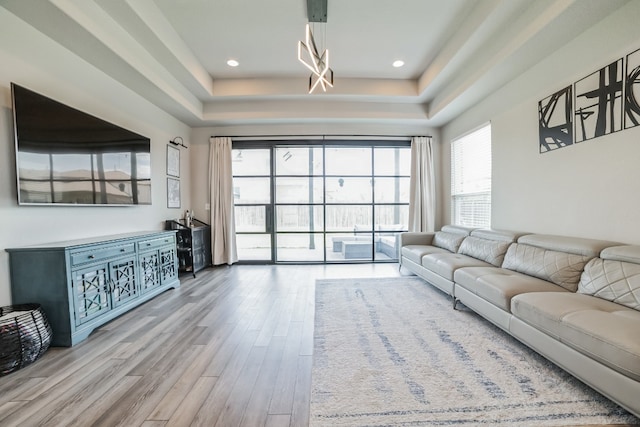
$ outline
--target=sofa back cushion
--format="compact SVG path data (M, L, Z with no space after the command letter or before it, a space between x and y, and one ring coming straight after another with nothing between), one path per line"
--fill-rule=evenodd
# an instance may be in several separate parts
M604 249L600 257L592 259L586 266L579 283L578 292L583 294L590 295L626 306L640 311L640 246L621 246Z
M465 238L460 247L458 252L489 263L499 267L502 265L507 250L511 243L515 240L516 236L505 233L492 230L474 230L469 237Z
M620 243L608 241L564 236L537 234L527 234L518 238L517 242L523 244L549 250L568 253L578 255L582 255L591 258L598 256L606 248L620 245Z
M431 245L442 248L454 253L457 252L462 242L470 233L474 229L470 228L452 225L445 225L441 230L436 232Z
M591 257L588 256L550 250L519 243L513 243L507 250L502 267L508 269L549 281L566 289L573 292L577 290L579 280L584 267L587 262Z
M450 233L442 231L437 231L434 236L433 241L433 246L445 249L451 252L456 253L462 242L467 236L455 233Z

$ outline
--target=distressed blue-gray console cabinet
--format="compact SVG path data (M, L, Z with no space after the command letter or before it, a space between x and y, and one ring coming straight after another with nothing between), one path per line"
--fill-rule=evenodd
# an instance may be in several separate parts
M13 304L40 303L53 329L52 346L72 346L85 339L94 329L168 289L180 287L175 231L147 231L25 247L6 249L9 254L12 298Z

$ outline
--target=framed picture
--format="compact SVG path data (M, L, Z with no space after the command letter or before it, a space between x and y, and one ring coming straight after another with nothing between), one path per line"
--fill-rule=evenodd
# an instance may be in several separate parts
M180 208L181 203L180 192L180 180L172 178L167 178L167 208Z
M628 129L640 125L640 49L626 56L627 58L626 62L625 93L625 101L624 103L625 119L624 129Z
M574 142L581 142L616 132L622 129L623 114L623 59L621 58L575 83L574 100L575 115L574 130Z
M539 136L539 152L543 153L568 146L573 144L573 106L572 87L571 85L564 88L542 100L538 104Z
M176 177L180 177L180 153L179 149L170 145L167 145L167 175Z

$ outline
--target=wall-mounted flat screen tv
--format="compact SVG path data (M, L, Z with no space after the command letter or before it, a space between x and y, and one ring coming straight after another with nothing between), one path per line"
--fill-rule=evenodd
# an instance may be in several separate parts
M15 136L18 203L24 205L128 205L151 204L151 170L150 139L53 100L16 84L11 83Z

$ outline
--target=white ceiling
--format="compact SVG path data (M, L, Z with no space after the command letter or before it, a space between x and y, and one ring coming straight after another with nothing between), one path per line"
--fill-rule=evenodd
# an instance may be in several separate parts
M327 24L315 24L316 40L322 40L330 51L336 84L325 93L307 94L309 71L297 60L296 43L303 38L307 18L305 0L0 0L0 5L177 118L194 127L273 123L362 122L408 123L439 127L487 96L630 0L328 0ZM405 60L405 66L397 69L390 64L397 59ZM234 69L225 64L232 57L241 63Z

